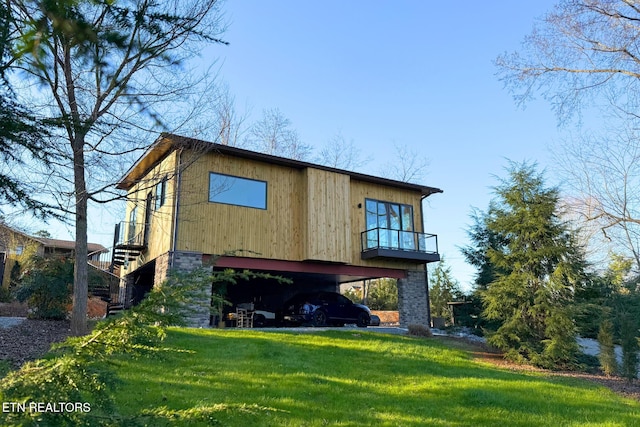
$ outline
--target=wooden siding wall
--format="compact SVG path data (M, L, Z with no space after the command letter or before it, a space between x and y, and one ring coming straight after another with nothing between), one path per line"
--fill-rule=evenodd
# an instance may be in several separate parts
M416 231L423 231L420 206L422 196L419 192L395 188L353 179L348 175L312 168L301 170L247 159L211 153L196 156L185 153L180 161L187 166L181 171L180 190L174 175L178 155L174 152L152 169L145 180L131 189L125 220L129 219L130 210L137 205L137 222L144 222L146 196L150 191L155 197L155 186L163 177L168 176L166 200L162 207L152 215L148 250L122 274L128 273L172 249L174 208L178 211L176 250L221 254L235 251L238 256L297 261L308 260L342 263L354 265L412 270L424 268L421 264L389 260L361 260L361 232L365 231L365 198L412 205L414 209L414 226ZM267 210L209 202L209 172L219 173L267 182ZM181 192L176 208L174 201L175 191Z
M351 219L351 236L353 242L351 250L351 261L354 265L365 266L391 268L397 268L409 270L418 269L423 269L422 264L409 263L400 261L380 260L362 260L360 255L362 250L361 245L361 232L366 231L366 214L365 199L373 199L381 201L412 205L414 218L414 230L418 232L422 232L423 225L420 208L421 204L421 194L417 192L382 186L367 182L354 180L352 178L350 187L351 203L350 217Z
M365 230L365 198L413 205L414 209L414 222L416 231L422 231L422 220L420 216L421 193L354 180L347 175L310 168L300 170L244 159L210 153L197 160L183 172L179 214L177 249L212 254L220 254L235 250L239 256L255 257L294 261L311 260L344 263L353 265L405 269L423 269L421 264L384 260L361 260L360 233ZM267 210L208 202L209 172L214 172L267 182Z
M304 259L312 260L347 263L351 260L352 233L350 231L350 180L348 175L334 173L317 169L309 168L305 170L306 188L305 218L304 237L305 248Z
M149 193L152 193L152 212L150 217L149 246L137 260L131 261L126 270L121 267L121 274L127 274L170 250L172 242L174 212L173 211L175 190L177 181L175 176L177 152L172 152L149 172L144 179L130 189L128 193L128 199L124 221L129 221L131 210L136 207L136 220L137 224L143 224L145 219L146 200ZM155 208L156 186L163 178L167 179L165 202L157 211ZM128 231L126 227L123 232L126 239Z
M302 260L302 196L304 192L302 185L302 172L298 170L245 159L236 158L210 153L196 161L183 173L179 212L178 235L177 250L202 252L208 254L221 254L235 250L239 256L294 260ZM219 173L267 182L267 210L209 202L208 197L210 172Z

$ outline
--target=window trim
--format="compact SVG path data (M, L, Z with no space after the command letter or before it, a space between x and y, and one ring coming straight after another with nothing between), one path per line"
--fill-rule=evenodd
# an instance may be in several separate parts
M154 197L155 197L154 210L158 210L165 204L166 200L167 176L164 176L156 185Z
M398 218L400 226L398 230L400 231L415 232L415 216L414 206L409 204L396 202L387 201L370 198L365 198L365 225L368 229L368 216L369 212L367 209L367 201L376 202L376 212L378 212L378 205L381 203L386 205L387 207L393 205L399 206ZM403 207L411 207L411 229L406 229L403 223ZM388 227L381 227L385 229L395 230L390 227L390 221L389 212L388 208L386 214L388 221ZM381 228L376 220L376 228Z
M208 202L211 203L250 208L253 209L263 210L267 210L268 206L268 181L239 176L209 171ZM259 206L255 205L251 205L234 203L212 200L211 189L212 177L213 175L224 177L264 184L264 197L263 204Z

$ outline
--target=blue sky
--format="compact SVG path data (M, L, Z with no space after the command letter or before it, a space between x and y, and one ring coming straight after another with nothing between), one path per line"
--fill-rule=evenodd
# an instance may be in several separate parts
M394 158L394 143L409 147L430 160L428 172L421 183L443 189L444 193L430 196L425 207L426 232L437 234L440 251L463 288L469 290L475 270L465 263L459 248L468 244L466 232L472 207L487 208L497 176L503 176L508 162L536 161L541 168L551 169L554 165L548 148L561 141L562 133L549 105L542 101L531 102L526 109L519 108L495 76L494 59L503 52L517 50L536 20L553 7L553 0L440 2L420 0L374 1L354 0L227 0L222 7L229 25L223 38L230 42L229 46L213 46L203 51L200 60L205 67L215 63L221 82L227 83L240 112L251 111L248 122L259 118L263 109L277 108L288 118L305 143L319 148L339 132L359 148L363 156L374 159L361 171L378 176L383 165ZM113 238L111 224L123 220L112 211L104 209L91 215L89 241L111 246ZM51 230L56 238L73 239L73 227L65 226ZM556 185L553 175L547 173L548 185Z
M425 210L426 231L439 235L439 247L457 280L467 289L475 272L464 260L458 248L468 244L466 233L472 206L487 209L496 176L503 176L507 161L536 161L542 169L552 164L549 148L561 138L556 119L547 103L535 101L523 109L515 105L511 96L495 76L493 61L501 52L517 50L536 20L553 7L554 1L488 1L439 2L415 0L393 1L363 1L238 0L226 2L223 7L230 26L224 37L231 44L226 47L217 46L203 52L202 59L206 64L217 58L221 79L228 83L239 110L249 106L254 119L266 108L277 108L290 120L304 142L319 148L338 132L373 160L364 171L378 175L382 164L393 158L393 142L411 147L430 160L430 166L423 183L443 189L444 193L431 196ZM552 176L548 176L549 184L555 184Z

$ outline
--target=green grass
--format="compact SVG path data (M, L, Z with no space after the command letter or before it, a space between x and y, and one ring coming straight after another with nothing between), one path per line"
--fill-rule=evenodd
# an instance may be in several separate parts
M472 360L468 353L436 339L423 339L359 331L340 330L314 333L268 332L241 330L171 329L162 351L155 357L134 359L124 356L114 359L121 380L116 399L120 413L152 425L211 425L217 423L224 426L592 426L621 426L640 425L640 403L616 395L607 389L579 380L508 371Z

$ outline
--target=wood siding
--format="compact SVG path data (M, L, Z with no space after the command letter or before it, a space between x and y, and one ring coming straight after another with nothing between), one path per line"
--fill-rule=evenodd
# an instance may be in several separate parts
M144 225L146 213L147 196L151 193L151 207L149 227L148 248L135 260L130 262L126 269L120 269L123 274L129 273L171 249L173 232L174 202L177 182L176 175L176 164L177 152L172 152L165 158L151 169L144 178L130 189L127 196L128 200L126 209L125 222L129 221L131 210L136 208L136 221L139 232ZM156 187L165 178L167 183L164 203L156 210ZM125 227L124 236L128 233L127 227Z
M183 173L180 196L177 250L202 252L208 254L223 254L230 251L236 251L239 256L259 257L290 260L302 260L302 199L304 191L302 186L303 176L301 170L272 165L261 162L210 153L194 161ZM209 176L213 172L267 182L267 210L209 202Z
M423 223L421 216L421 194L417 192L382 186L352 179L350 184L351 204L350 219L351 217L351 238L353 242L351 250L351 263L355 265L376 267L393 268L397 268L409 270L416 269L424 269L423 265L419 264L394 260L383 260L379 259L371 260L362 260L360 256L362 248L361 245L361 232L366 231L366 215L365 200L367 199L411 205L413 206L414 224L415 231L422 232Z
M351 262L351 246L352 239L350 215L350 180L348 175L334 173L317 169L307 168L305 174L306 200L303 205L304 213L304 242L305 248L304 259L310 260L347 263Z
M423 270L423 264L399 260L361 259L361 233L366 230L365 199L413 205L415 231L422 232L421 203L422 191L360 180L346 173L307 166L299 167L268 163L259 159L243 158L217 152L195 153L187 150L180 154L173 152L149 170L144 180L131 188L125 220L129 219L130 210L137 205L137 223L143 223L145 216L145 201L150 191L155 197L155 186L164 177L168 178L165 204L152 214L148 248L137 261L132 262L125 273L130 272L166 252L174 249L172 238L176 235L175 250L217 255L233 252L239 256L291 261L315 261L406 270ZM213 172L267 183L266 209L253 208L209 201L210 174ZM178 179L174 175L178 162L181 170ZM178 192L178 200L173 196Z

